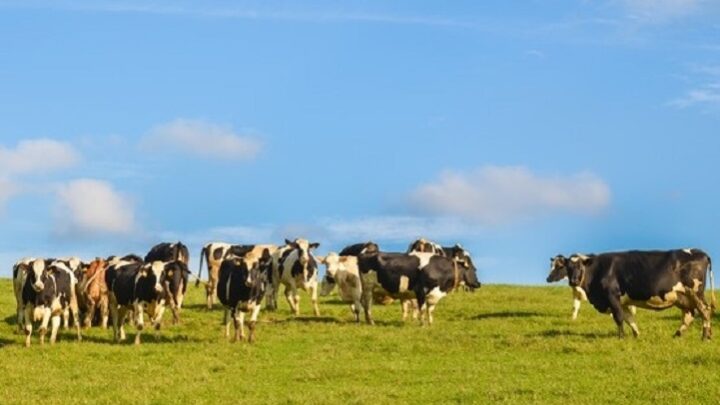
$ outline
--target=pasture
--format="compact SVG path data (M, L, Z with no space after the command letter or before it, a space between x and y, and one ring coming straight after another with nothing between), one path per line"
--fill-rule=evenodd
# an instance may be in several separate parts
M640 339L617 340L613 321L584 302L578 321L571 322L571 294L567 286L533 287L486 285L473 293L453 293L438 304L433 327L421 327L415 322L401 323L399 305L374 306L376 327L354 324L348 307L333 296L321 298L322 317L312 318L309 299L304 295L301 304L302 316L294 320L283 300L277 313L262 312L254 345L227 342L222 333L222 310L206 311L203 289L191 287L180 325L172 326L170 313L166 313L163 331L145 333L142 347L133 346L134 327L128 327L128 344L111 344L111 331L95 328L84 332L85 340L78 345L68 331L62 331L58 345L41 347L35 335L31 349L23 348L23 338L15 333L15 304L10 280L0 280L0 363L2 403L125 403L129 402L150 403L480 403L645 403L716 402L720 391L720 347L717 341L701 342L698 320L683 339L671 338L681 320L678 309L655 313L638 309Z

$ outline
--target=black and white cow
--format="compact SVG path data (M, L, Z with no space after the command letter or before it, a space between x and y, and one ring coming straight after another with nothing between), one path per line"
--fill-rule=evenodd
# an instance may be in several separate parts
M568 264L570 259L562 255L558 255L550 259L551 265L550 272L546 280L549 283L557 282L562 280L568 278ZM582 301L587 301L587 297L584 290L580 287L571 287L573 298L573 310L571 318L572 320L576 320L581 306ZM574 255L570 257L575 257L579 255Z
M353 256L358 256L361 254L370 254L379 253L380 249L378 245L371 241L350 245L341 250L338 255L342 257Z
M181 242L171 243L161 243L151 248L151 249L145 257L144 262L149 263L157 261L167 262L179 261L185 263L187 267L189 264L189 251L186 245Z
M173 323L177 324L180 320L179 316L183 305L189 279L190 272L186 263L179 261L172 261L165 264L164 275L165 273L164 283L163 287L166 293L166 302L168 303L173 314Z
M126 339L124 324L128 311L132 310L135 317L135 325L137 329L135 340L136 345L141 344L141 333L144 328L144 314L147 312L155 329L160 329L166 299L169 295L166 287L167 271L168 267L167 263L157 261L152 263L134 262L120 262L109 266L106 272L106 280L109 290L110 310L113 324L114 340L118 342Z
M319 316L320 312L318 304L318 262L311 251L319 247L319 243L311 243L303 238L292 241L285 239L286 245L278 249L273 256L273 269L271 277L271 288L268 295L268 308L277 309L277 296L280 284L285 285L284 293L292 311L296 316L300 314L300 297L297 289L303 289L310 294L315 316Z
M74 288L74 279L72 274L62 262L38 259L31 262L27 269L22 290L23 320L26 337L25 346L30 347L34 321L40 321L39 331L41 344L44 344L45 336L51 321L51 332L50 343L54 344L57 338L57 333L61 323L61 317L67 312L71 311L75 319L79 319L77 304L73 299L75 293ZM78 341L82 340L79 322L75 323Z
M364 308L366 321L370 324L374 323L371 313L372 291L377 286L382 287L388 295L405 300L416 298L421 312L421 320L424 324L425 314L428 323L432 324L433 319L432 315L436 305L442 298L464 281L470 289L480 288L481 285L477 278L475 271L460 267L451 259L431 253L422 253L414 252L413 254L391 253L383 253L358 256L358 262L362 283L363 295L362 304Z
M218 298L225 308L225 334L229 339L230 333L230 321L234 321L235 333L235 341L243 340L245 336L244 331L244 322L245 312L250 314L248 342L252 343L255 338L255 329L264 296L269 274L272 270L273 260L271 249L266 248L262 249L253 249L240 256L229 253L220 266L218 282Z
M424 253L431 253L436 254L441 256L445 256L445 252L442 246L432 241L428 240L424 238L420 238L412 242L405 253L409 254L413 252Z
M358 264L358 257L354 255L341 256L336 253L332 252L324 257L317 257L318 261L326 265L326 271L320 286L320 296L328 296L334 289L337 285L340 299L350 304L350 308L355 318L356 322L360 322L360 313L362 306L362 283L360 279Z
M17 333L23 333L24 324L23 317L24 313L23 306L23 299L22 292L28 272L32 264L37 258L28 257L17 261L13 266L13 286L16 303L17 325Z
M220 267L227 252L232 246L231 244L219 242L213 242L205 245L201 251L200 256L200 266L198 272L198 277L196 283L196 287L200 285L203 264L203 260L207 263L208 277L208 281L206 284L206 299L208 309L212 309L215 300L219 271Z
M570 258L567 264L567 272L571 286L583 289L592 305L600 312L611 312L616 323L620 337L624 336L623 322L628 323L636 337L640 334L634 317L628 307L632 305L653 310L662 310L675 306L680 308L683 313L682 323L675 335L680 336L690 325L696 313L703 317L703 339L710 339L712 309L715 304L711 259L706 253L698 249L664 251L633 251L609 253L594 255L577 255ZM710 277L712 306L708 305L705 298L706 277L709 272Z

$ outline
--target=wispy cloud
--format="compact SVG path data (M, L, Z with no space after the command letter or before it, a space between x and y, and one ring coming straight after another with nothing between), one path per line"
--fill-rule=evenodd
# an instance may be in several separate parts
M688 16L696 13L700 11L703 5L707 4L707 1L699 0L622 0L623 4L631 14L630 17L647 22L665 22L674 19Z
M690 69L693 75L693 79L690 79L696 84L681 96L667 103L673 107L682 109L696 107L706 110L720 107L720 66L714 65L696 65Z
M135 216L133 205L129 198L116 191L110 183L92 179L79 179L60 186L57 190L57 233L65 236L88 237L106 234L127 234L136 229Z
M251 160L262 150L262 143L255 137L237 134L231 128L199 120L178 119L171 122L160 125L151 130L149 134L141 140L141 145L145 148L160 152L173 151L206 158L215 158L231 160Z
M489 225L506 223L558 213L593 214L600 212L610 204L610 189L604 181L591 173L583 173L567 176L540 176L523 167L486 166L467 173L449 171L442 174L438 180L421 186L411 193L409 199L412 208L425 214L440 216L450 216Z
M29 0L25 1L8 0L0 1L0 6L31 8L47 8L89 12L120 13L133 13L187 16L206 18L291 21L315 23L331 23L354 22L437 26L472 27L478 27L477 23L438 16L424 16L337 10L293 10L285 6L281 9L240 7L236 6L229 6L204 2L193 4L178 2L151 2L129 1L118 2L100 1L84 1L80 0L64 1Z
M8 148L0 145L0 175L10 175L43 172L71 167L75 165L80 159L80 155L73 146L67 143L48 139L33 139L20 141L15 148Z

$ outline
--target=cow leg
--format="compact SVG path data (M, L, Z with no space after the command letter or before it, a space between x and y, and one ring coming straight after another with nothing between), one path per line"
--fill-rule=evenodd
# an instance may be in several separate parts
M85 314L85 318L83 323L85 328L90 328L92 325L92 320L95 313L96 307L96 303L94 299L90 299L88 303L88 307L86 312Z
M625 334L624 333L624 328L623 323L625 319L624 311L622 307L619 303L619 298L612 297L610 301L610 307L612 315L617 327L618 331L618 338L624 338Z
M234 343L242 340L244 335L243 326L242 312L235 307L232 310L231 316L233 320L235 333L234 336Z
M248 343L254 343L255 339L255 332L257 320L261 309L260 303L258 302L253 305L251 317L248 326L249 330Z
M116 312L118 313L117 317L114 321L115 336L116 342L118 342L126 340L125 325L126 318L128 314L128 308L123 306L119 308Z
M634 337L638 338L639 334L639 330L635 321L634 314L631 308L631 306L624 306L623 309L624 321L631 327Z
M372 303L373 299L371 287L366 289L363 285L363 290L361 298L361 305L363 309L365 315L365 319L366 323L370 325L374 325L374 321L372 317L371 308Z
M69 329L70 325L70 312L69 308L65 308L62 312L62 318L63 322L62 323L63 329Z
M50 344L53 345L55 344L57 338L57 334L60 327L61 320L59 315L56 314L51 317L52 326L50 340Z
M101 325L103 329L107 329L108 327L108 320L109 308L108 301L107 297L103 297L100 302L101 324Z
M682 324L676 332L674 337L681 337L684 332L689 328L693 321L694 317L692 309L682 308L683 314Z
M295 296L296 294L290 286L285 286L284 294L293 314L298 315L299 313L299 307L296 311Z
M160 300L159 302L155 302L153 306L153 314L152 323L155 329L156 330L160 330L162 326L162 320L166 306L164 300Z
M136 322L136 328L137 332L135 338L134 345L141 345L141 334L144 328L144 313L145 309L143 303L135 303L134 307Z
M43 308L41 324L39 330L40 337L40 341L41 345L45 343L45 336L47 332L50 321L51 315L51 309L47 307Z
M577 319L578 315L581 305L581 300L577 298L574 298L573 301L573 307L572 318L571 318L573 321Z
M26 305L23 310L24 310L23 320L24 326L24 332L26 337L25 346L30 348L31 341L31 337L33 329L33 314L34 310L31 305Z
M226 307L225 306L224 315L225 333L225 337L228 338L230 337L230 322L231 324L230 309Z
M24 327L24 309L20 300L17 300L17 333L19 334L23 333Z
M405 299L401 299L402 316L402 320L404 323L407 319L409 313L410 301L411 300Z
M318 317L320 316L320 311L318 301L318 288L317 283L314 283L314 284L311 289L311 299L315 316Z
M711 311L708 305L704 302L704 297L699 295L695 293L691 293L691 300L698 311L701 315L703 319L703 330L702 339L707 340L711 339L712 335L711 324Z

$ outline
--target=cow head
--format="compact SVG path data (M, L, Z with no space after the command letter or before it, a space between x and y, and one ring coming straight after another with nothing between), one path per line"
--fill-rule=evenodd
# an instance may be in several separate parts
M368 241L365 245L360 254L366 254L370 255L371 254L375 254L379 253L380 249L379 250L379 245L371 241Z
M411 243L408 249L408 253L414 252L427 253L437 253L437 249L438 245L424 238L421 238Z
M337 253L331 252L325 257L318 258L320 262L326 266L326 271L320 287L320 295L325 296L329 295L333 290L337 283L335 278L338 271L341 265L340 261L340 257Z
M29 267L27 274L27 281L25 282L31 283L32 288L36 292L42 292L45 286L43 280L43 275L46 269L46 264L45 260L39 259L32 262Z
M567 262L567 273L569 280L569 284L573 287L582 286L587 274L588 267L592 265L596 257L576 254L571 256Z
M307 283L314 274L317 269L317 264L312 256L311 251L318 248L321 244L317 243L311 243L304 239L296 239L292 242L286 239L285 241L287 245L298 252L298 261L303 270L303 278Z
M154 261L156 262L148 263L144 264L141 269L141 274L146 277L150 278L154 283L154 288L155 292L159 294L164 291L163 284L165 280L166 276L165 272L166 264L160 261Z
M556 282L568 277L568 259L562 255L558 255L550 259L551 265L550 272L546 280L549 283Z

